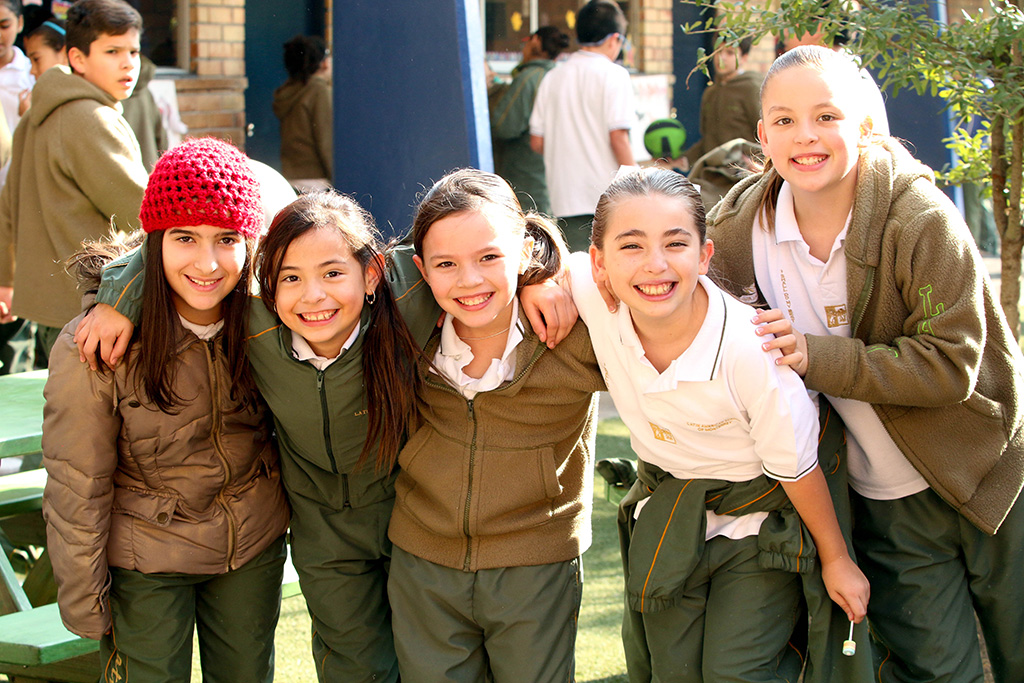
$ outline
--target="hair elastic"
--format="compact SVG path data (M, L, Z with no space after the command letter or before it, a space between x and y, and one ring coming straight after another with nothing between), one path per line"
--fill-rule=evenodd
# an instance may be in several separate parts
M50 28L57 32L62 36L66 36L66 30L62 27L55 23L49 20L42 22L41 26L45 26Z

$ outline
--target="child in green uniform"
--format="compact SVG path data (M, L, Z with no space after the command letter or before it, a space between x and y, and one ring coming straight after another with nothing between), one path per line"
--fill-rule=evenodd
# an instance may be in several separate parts
M312 649L320 681L396 681L398 677L386 588L392 546L385 535L394 500L394 457L405 432L404 419L411 407L413 380L411 358L435 327L439 311L411 261L408 247L383 255L369 215L348 197L329 192L304 195L278 214L257 256L263 300L250 299L248 354L257 386L273 412L282 459L284 482L292 508L291 536L293 559L313 622ZM97 300L111 303L131 318L138 317L138 303L132 299L139 258L108 270ZM107 343L107 359L117 360L117 350ZM85 348L92 348L84 330L79 335ZM98 306L96 313L110 315L110 307ZM547 319L558 317L546 306ZM552 327L552 340L563 334Z
M423 683L447 681L562 682L573 680L576 627L582 587L581 553L589 546L596 395L604 385L583 323L577 323L567 337L552 350L544 346L519 308L520 288L559 272L564 245L554 225L536 213L524 214L509 184L494 174L468 169L451 173L428 190L412 224L417 266L446 315L441 333L428 343L420 369L417 427L399 457L396 503L389 534L395 546L389 585L399 663L403 679Z
M933 184L932 173L893 139L874 134L859 69L847 56L820 47L802 46L778 58L768 73L761 94L760 141L770 162L762 173L740 182L709 214L708 234L716 243L715 269L722 285L751 303L766 303L773 309L757 317L776 338L764 346L782 348L808 388L826 394L847 425L857 560L873 586L868 615L879 644L881 681L982 681L975 615L980 622L997 682L1024 681L1024 597L1018 575L1024 563L1024 506L1017 500L1024 480L1024 420L1019 403L1024 387L1020 350L996 302L980 256L957 210Z

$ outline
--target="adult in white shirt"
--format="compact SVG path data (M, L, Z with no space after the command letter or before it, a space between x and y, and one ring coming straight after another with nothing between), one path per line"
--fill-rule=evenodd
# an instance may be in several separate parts
M585 250L589 246L590 226L598 199L621 165L634 165L634 160L629 141L629 132L637 120L628 70L614 63L623 46L627 23L619 6L609 0L590 0L577 14L576 31L580 49L546 75L540 86L530 120L531 148L544 157L552 211L560 220L571 251Z

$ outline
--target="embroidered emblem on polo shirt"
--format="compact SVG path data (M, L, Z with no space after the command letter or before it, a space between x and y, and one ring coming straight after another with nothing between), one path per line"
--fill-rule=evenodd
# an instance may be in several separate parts
M687 422L687 425L694 428L698 431L703 432L708 432L717 430L727 426L732 423L737 422L737 418L729 418L713 424L704 424L692 422Z
M654 437L658 440L673 444L677 443L676 440L670 430L664 428L649 422L649 424L652 430Z
M827 325L830 328L838 327L849 324L848 313L848 306L845 304L834 306L825 306Z
M753 305L757 304L759 298L756 283L752 283L742 288L742 293L739 299L742 302L749 305Z

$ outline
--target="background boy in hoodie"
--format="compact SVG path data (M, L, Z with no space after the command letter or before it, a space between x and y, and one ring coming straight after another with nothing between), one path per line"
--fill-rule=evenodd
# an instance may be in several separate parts
M82 241L98 239L113 230L126 230L136 224L147 176L136 137L122 115L121 101L128 97L136 85L140 67L139 44L142 22L140 14L123 0L80 0L68 12L66 32L70 69L59 66L44 72L33 91L31 108L14 135L11 172L0 196L0 322L10 321L15 316L38 322L41 347L48 352L62 326L82 310L74 280L64 271L62 261L78 250Z
M700 111L700 139L683 153L689 169L699 158L716 147L735 138L756 141L757 123L760 118L760 87L763 80L763 74L746 70L747 58L752 46L752 39L748 37L742 40L738 47L724 47L714 58L715 79L703 93Z

